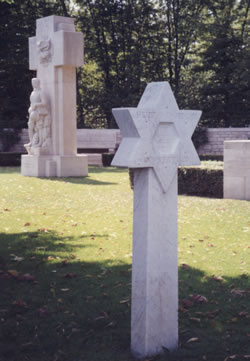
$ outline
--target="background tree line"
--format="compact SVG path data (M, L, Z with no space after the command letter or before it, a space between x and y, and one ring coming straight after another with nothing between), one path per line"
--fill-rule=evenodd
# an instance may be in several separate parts
M35 35L35 22L37 18L54 14L74 17L78 30L83 32L85 41L85 66L78 70L78 126L92 128L104 127L112 128L117 126L110 110L115 107L136 106L147 83L151 81L169 81L177 99L180 108L201 109L203 113L199 126L210 127L249 126L250 120L250 0L61 0L0 0L0 86L1 96L0 119L0 130L3 138L14 135L4 132L5 127L19 129L27 126L27 112L31 89L30 80L34 74L28 70L28 37Z

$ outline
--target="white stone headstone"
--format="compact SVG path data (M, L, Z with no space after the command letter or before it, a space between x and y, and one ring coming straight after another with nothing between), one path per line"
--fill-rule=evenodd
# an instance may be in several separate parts
M58 16L49 16L37 20L36 36L29 38L29 61L31 70L36 70L37 74L36 78L32 80L33 90L30 98L29 119L28 125L30 142L26 146L29 155L22 155L21 170L22 174L26 176L43 176L48 177L55 176L59 177L78 176L86 176L88 173L88 167L87 156L77 154L76 141L76 67L83 65L83 34L75 31L74 19Z
M129 108L113 109L113 113L123 137L122 142L112 162L113 166L134 168L134 208L133 241L132 286L131 343L132 354L139 358L154 355L162 352L164 348L172 350L178 347L178 277L177 218L177 167L183 165L200 164L199 158L191 140L192 135L201 115L200 111L179 110L177 103L168 82L155 82L147 85L137 108Z
M250 140L232 140L230 141L224 141L224 198L236 199L241 200L250 200Z

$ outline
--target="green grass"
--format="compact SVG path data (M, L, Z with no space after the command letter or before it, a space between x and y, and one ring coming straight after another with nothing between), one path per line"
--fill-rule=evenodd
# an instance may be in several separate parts
M130 348L130 309L132 230L132 205L133 193L130 189L128 171L111 168L90 168L87 178L49 179L22 177L18 168L0 168L0 361L131 361ZM207 360L211 361L236 360L246 360L250 352L250 284L249 280L250 242L250 202L179 196L179 296L180 300L179 323L180 346L177 352L164 354L151 359L156 361ZM192 302L192 295L206 296L207 303Z

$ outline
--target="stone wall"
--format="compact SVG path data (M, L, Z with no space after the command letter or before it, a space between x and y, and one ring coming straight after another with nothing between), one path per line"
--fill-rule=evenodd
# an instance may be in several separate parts
M246 140L250 139L250 128L211 128L207 130L208 139L208 143L199 147L198 152L199 154L218 155L223 155L224 140ZM86 129L78 129L77 132L77 148L79 149L83 148L96 149L98 148L97 143L99 142L104 144L109 142L111 138L116 142L115 149L119 145L121 141L120 130L116 129L92 129L94 130ZM23 129L21 133L21 138L18 144L17 144L9 151L15 152L26 153L23 144L28 143L28 129ZM112 144L107 148L112 148L115 146ZM84 141L88 138L88 142ZM91 132L91 138L89 136ZM92 146L91 144L90 140L92 141Z
M108 151L116 150L121 141L120 130L118 129L77 129L77 149L92 150L105 149ZM12 147L9 151L12 152L23 153L27 153L23 145L29 143L28 129L23 129L20 134L20 141Z
M207 128L208 143L205 144L199 147L198 152L199 154L218 155L223 155L224 143L225 140L246 140L250 139L250 128L209 128L208 130Z

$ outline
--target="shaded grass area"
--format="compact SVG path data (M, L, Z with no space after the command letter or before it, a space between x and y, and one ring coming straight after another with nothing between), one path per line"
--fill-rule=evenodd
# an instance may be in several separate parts
M89 178L41 179L20 176L16 168L1 168L0 213L0 361L46 360L57 361L131 361L130 343L131 256L132 242L132 193L127 171L113 168L90 168ZM181 196L179 200L179 321L180 347L175 353L167 353L151 359L156 361L203 360L245 360L250 353L250 293L249 270L250 248L250 202L189 197Z

